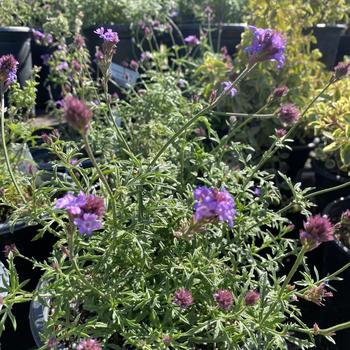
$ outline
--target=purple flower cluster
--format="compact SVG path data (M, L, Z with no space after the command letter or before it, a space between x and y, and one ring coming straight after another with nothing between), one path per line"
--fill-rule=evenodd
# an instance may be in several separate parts
M196 46L200 44L200 40L196 37L198 36L192 35L187 36L184 40L185 42L185 43L191 46Z
M78 227L80 233L83 234L91 235L93 231L100 229L102 226L102 222L101 220L105 213L105 207L103 199L99 197L95 196L91 194L87 195L81 192L76 196L71 193L66 194L65 196L57 200L55 207L57 209L66 209L66 210L76 226Z
M40 44L43 45L49 45L53 43L53 38L52 34L46 34L39 30L32 30L32 35L34 40Z
M227 93L232 97L234 97L237 93L237 89L233 87L233 83L229 81L226 81L222 82L222 84L223 87L225 92L229 92Z
M253 290L252 291L248 291L246 295L245 296L244 300L246 305L248 306L252 306L256 304L260 298L260 294L257 291Z
M251 64L267 60L272 60L277 62L277 67L280 68L284 66L285 60L285 55L284 57L286 40L282 36L281 34L274 30L270 29L257 28L253 26L248 26L254 35L252 45L247 47L245 50L249 55L249 60Z
M300 232L300 237L301 243L305 246L308 251L312 250L316 248L323 242L334 240L334 228L332 224L327 216L322 216L318 214L314 216L309 217L307 221L304 224L304 228Z
M214 293L213 296L214 300L217 302L220 308L226 311L232 306L233 302L233 295L231 291L224 289L220 289Z
M102 350L102 348L100 344L97 340L93 339L88 339L80 341L79 346L78 344L77 350Z
M350 74L350 61L345 61L347 62L339 62L337 65L334 69L334 78L337 80L339 80L346 76Z
M64 118L72 127L76 129L82 133L86 133L90 126L90 122L92 118L92 112L88 106L82 101L75 97L71 96L66 96L64 100Z
M175 292L174 303L178 305L181 309L186 309L191 305L193 304L193 297L191 291L188 290L184 288L181 288Z
M12 83L16 81L17 77L18 76L16 76L18 63L14 56L10 54L8 55L4 55L0 57L0 84L4 84L6 87Z
M292 103L288 103L283 105L282 105L279 111L278 115L280 120L285 123L287 124L291 124L295 123L299 120L300 116L300 112L298 108L293 104Z
M101 27L97 29L93 32L96 33L102 39L106 42L109 42L115 45L120 41L119 38L118 34L117 32L113 32L112 29L109 29L105 30L104 27Z
M286 86L280 86L278 87L277 87L273 90L272 95L275 99L280 99L282 97L287 95L289 91L289 88Z
M235 204L233 196L229 192L224 189L220 191L216 189L203 186L198 188L194 190L194 197L196 201L194 208L195 209L194 220L197 222L207 219L218 218L220 221L227 222L230 227L233 227L233 221L236 213L235 208Z

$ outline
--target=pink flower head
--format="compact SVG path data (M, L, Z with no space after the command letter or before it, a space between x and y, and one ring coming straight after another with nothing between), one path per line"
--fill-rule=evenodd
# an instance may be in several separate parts
M200 44L200 40L196 37L198 36L192 35L187 36L184 40L185 42L185 43L191 46L196 46Z
M17 71L18 62L13 55L9 54L10 55L4 55L0 57L0 84L5 84L5 86L7 86L16 81L17 77L16 75Z
M282 36L281 34L274 30L270 29L257 28L253 26L249 26L249 28L253 34L253 40L252 45L247 47L245 50L249 55L249 60L251 64L268 60L272 60L277 62L277 68L283 67L285 60L285 55L284 57L286 40Z
M77 350L102 350L102 348L100 344L97 340L93 339L87 339L85 340L81 340L77 348Z
M246 295L245 296L245 303L247 306L251 306L255 305L258 301L260 297L260 294L256 291L248 291Z
M273 91L272 96L276 99L278 99L282 97L287 95L289 91L288 87L286 86L278 86L280 87L276 87Z
M300 238L302 245L306 247L308 251L312 250L316 248L323 242L334 240L334 228L332 224L327 216L316 215L308 218L308 219L304 224L304 228L300 232Z
M336 80L339 80L346 76L348 76L350 73L350 61L345 61L347 62L339 62L337 65L334 69L334 76Z
M105 31L106 30L102 27L100 27L93 32L100 36L99 37L105 41L112 43L114 45L116 45L120 40L117 32L113 32L112 29L108 29Z
M131 60L129 65L131 69L137 71L139 67L139 63L138 65L137 61L133 60Z
M233 301L233 295L231 291L223 289L220 289L214 293L213 296L214 300L218 303L218 306L222 309L227 311L232 305Z
M324 283L319 284L321 285L312 288L308 290L305 294L305 299L309 301L313 302L320 306L324 306L323 302L325 298L328 298L333 297L333 293L329 291L326 290L326 284Z
M279 138L280 138L284 137L287 133L287 131L286 130L282 128L277 128L279 129L275 129L275 136Z
M74 128L83 133L86 133L90 126L90 122L92 118L92 112L88 106L82 101L75 97L69 95L65 97L64 102L64 116L66 121Z
M193 297L191 291L188 290L184 288L183 288L181 289L180 289L175 292L174 303L178 305L181 309L186 309L191 305L193 304Z
M230 227L232 227L234 218L236 213L234 199L232 195L224 189L220 191L216 189L203 186L198 188L194 190L194 197L196 202L194 206L195 211L194 218L196 222L207 219L216 218L221 221L227 222Z
M85 196L85 204L81 207L85 214L86 213L95 214L98 218L102 218L104 216L105 212L105 207L103 198L91 194Z
M299 120L300 116L300 112L298 108L293 104L292 103L288 103L283 105L282 105L279 111L279 118L283 123L290 124L296 123Z
M170 345L172 341L172 339L169 335L165 335L162 340L165 345Z

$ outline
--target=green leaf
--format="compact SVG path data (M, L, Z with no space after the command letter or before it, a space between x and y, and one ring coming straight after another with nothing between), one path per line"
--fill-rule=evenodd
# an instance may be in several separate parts
M341 148L340 155L342 163L346 166L349 166L350 164L350 144L348 144Z

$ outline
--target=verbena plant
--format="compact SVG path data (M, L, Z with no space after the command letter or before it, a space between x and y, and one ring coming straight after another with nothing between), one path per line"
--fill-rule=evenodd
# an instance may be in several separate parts
M9 54L0 58L1 117L2 143L7 171L22 203L20 209L21 215L42 224L39 235L52 234L58 238L50 257L44 263L25 257L13 246L5 247L10 281L6 286L9 295L1 299L1 331L7 318L16 326L12 310L16 303L37 299L49 311L41 336L44 349L187 349L287 349L289 343L304 349L312 347L318 334L332 341L333 332L350 327L350 322L323 329L316 324L311 328L302 321L298 299L302 298L320 305L333 294L327 289L326 281L337 279L337 275L350 265L324 278L312 273L307 266L307 253L333 238L334 228L327 217L310 216L311 198L331 190L316 192L294 185L281 173L293 196L287 206L281 206L281 195L275 184L276 176L264 170L265 163L280 149L288 146L291 136L317 99L349 73L349 64L339 67L323 88L312 97L300 112L295 105L284 105L279 109L278 118L288 129L271 136L271 145L258 162L253 162L254 149L249 145L220 138L212 129L210 119L212 112L224 98L239 99L239 84L260 65L273 60L281 68L285 61L285 40L280 33L270 29L252 28L252 44L246 48L247 65L235 79L228 80L207 98L186 99L186 82L174 79L183 72L165 73L170 68L159 64L162 54L151 54L155 61L147 63L154 69L144 76L144 91L132 89L126 101L118 106L108 92L109 68L119 40L117 33L100 28L95 31L103 40L98 62L100 74L96 100L91 101L90 84L75 83L66 93L61 111L69 126L80 134L79 141L64 141L55 133L44 137L45 147L58 157L54 167L62 166L66 172L65 176L52 175L51 180L38 186L35 180L31 182L35 201L28 201L24 193L25 186L14 172L8 155L4 125L5 120L4 93L15 80L16 62ZM44 272L37 291L27 292L16 271L15 262L18 258L27 259ZM300 241L289 237L294 228L284 214L295 204L307 218L299 234ZM294 264L284 273L284 259L289 256L293 257ZM79 165L86 158L90 158L93 167L85 169ZM231 159L223 159L223 151L230 151ZM194 37L187 39L188 45L197 45ZM122 127L118 125L117 116L123 120Z

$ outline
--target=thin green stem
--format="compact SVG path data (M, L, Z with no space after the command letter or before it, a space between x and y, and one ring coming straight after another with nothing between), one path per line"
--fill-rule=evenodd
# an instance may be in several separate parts
M269 315L274 311L282 296L285 289L293 277L298 268L302 261L306 251L306 248L303 246L298 255L292 267L289 272L280 289L276 299L275 301L269 309L268 311L262 319L261 324L265 324L264 323Z
M350 321L343 323L327 328L323 329L319 329L318 334L325 336L327 336L337 332L338 331L343 330L349 328L350 328Z
M244 183L243 188L244 189L247 185L253 178L257 171L261 169L261 168L266 162L268 160L276 153L279 148L280 147L276 147L277 143L288 139L294 132L299 125L299 122L302 120L306 113L316 101L319 97L323 95L323 94L334 81L333 77L326 85L311 101L305 108L301 114L299 121L292 126L284 137L280 140L276 139L272 144L269 149L265 152L260 161L254 168L252 173L251 174Z
M340 190L350 186L350 181L340 185L335 186L325 189L313 192L314 193L310 193L304 196L305 199L313 198L314 197L328 193L334 191ZM281 214L287 211L293 206L293 201L286 206L281 209L276 213Z
M262 118L270 118L275 117L276 113L262 114L253 113L255 114L244 113L228 112L213 111L212 113L216 115L227 116L247 117Z
M177 131L173 135L162 147L153 159L149 165L148 169L152 168L156 162L167 149L170 145L174 143L180 135L184 132L195 122L202 116L204 115L214 108L226 95L230 93L230 89L226 89L228 90L222 92L217 99L194 115L190 120ZM232 84L232 88L240 82L256 65L252 65L245 68L239 76L235 80Z
M1 106L1 139L4 155L7 168L14 186L15 186L16 190L20 196L23 202L25 203L27 202L24 195L17 182L12 169L6 143L5 130L5 111L4 92L4 88L3 84L0 84Z
M115 204L114 197L113 193L110 187L106 178L100 168L94 156L91 148L89 144L87 132L86 134L83 134L83 137L85 148L90 159L98 174L106 189L108 193L110 198L110 202L112 209L113 217L113 221L115 225L117 218Z

